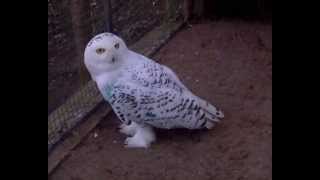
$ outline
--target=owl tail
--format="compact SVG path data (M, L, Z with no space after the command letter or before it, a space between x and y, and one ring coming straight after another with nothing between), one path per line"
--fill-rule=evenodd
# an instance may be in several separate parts
M217 108L206 101L198 97L198 101L200 106L201 106L205 113L207 119L211 120L212 121L219 122L220 120L220 119L224 118L224 115L222 111L217 109Z

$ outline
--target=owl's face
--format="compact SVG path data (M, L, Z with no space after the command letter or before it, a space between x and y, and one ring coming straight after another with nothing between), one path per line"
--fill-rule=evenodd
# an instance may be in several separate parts
M128 50L126 45L122 39L111 33L103 33L98 35L91 39L87 46L85 50L84 57L85 64L87 68L92 76L95 76L101 73L111 72L112 71L116 70L121 66L123 59L122 57L126 54Z

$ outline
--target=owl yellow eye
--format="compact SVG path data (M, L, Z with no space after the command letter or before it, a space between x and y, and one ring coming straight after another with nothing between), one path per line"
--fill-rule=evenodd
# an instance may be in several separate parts
M99 54L101 54L105 52L105 49L103 48L98 48L97 50L96 48L96 53Z

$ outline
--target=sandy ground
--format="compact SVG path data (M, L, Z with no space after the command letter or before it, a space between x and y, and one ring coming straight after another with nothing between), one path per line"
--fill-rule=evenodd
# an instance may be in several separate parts
M53 180L104 180L111 179L122 180L126 179L135 180L166 179L171 180L180 179L187 180L191 179L216 180L272 180L272 25L241 22L236 21L232 22L221 21L195 25L191 28L182 30L164 47L158 52L155 58L164 64L172 68L192 91L211 102L225 112L225 119L211 131L193 131L183 130L157 131L158 141L148 149L127 149L122 146L125 136L117 132L118 121L113 113L106 117L92 133L88 135L78 147L72 151L70 155L54 172L48 179ZM94 133L98 133L98 137L94 137Z

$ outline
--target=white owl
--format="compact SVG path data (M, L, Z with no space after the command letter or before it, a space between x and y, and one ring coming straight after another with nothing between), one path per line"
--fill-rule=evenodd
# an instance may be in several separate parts
M117 36L111 33L103 33L94 37L87 45L84 54L84 58L85 64L93 79L97 84L100 91L105 99L109 102L117 116L121 120L120 131L129 136L125 141L126 147L149 147L151 143L155 141L154 127L166 129L179 128L197 129L206 128L211 129L214 125L220 119L224 117L223 113L207 102L196 96L184 86L172 70L142 55L129 50L123 40Z

